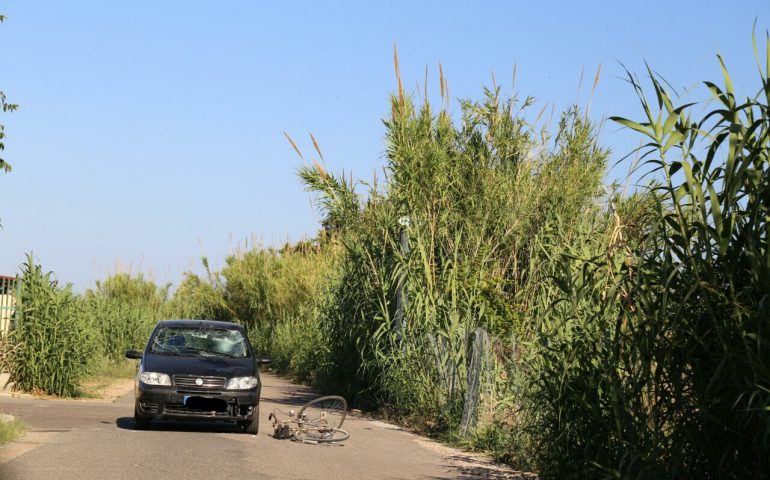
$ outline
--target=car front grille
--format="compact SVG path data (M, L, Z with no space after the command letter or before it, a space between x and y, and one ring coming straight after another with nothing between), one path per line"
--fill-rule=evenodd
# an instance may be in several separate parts
M185 416L217 417L228 418L232 416L229 410L220 411L214 410L205 410L189 408L181 404L166 404L164 408L164 414L174 416L174 415Z
M185 375L174 375L174 384L178 389L193 390L202 390L223 389L226 382L226 377L203 376ZM199 386L197 382L200 379L202 383Z

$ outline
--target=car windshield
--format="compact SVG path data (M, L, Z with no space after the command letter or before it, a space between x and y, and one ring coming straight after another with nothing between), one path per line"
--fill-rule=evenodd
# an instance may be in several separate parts
M163 355L188 356L214 356L234 358L247 358L249 353L244 336L239 330L229 329L191 327L164 327L159 330L152 341L151 353Z

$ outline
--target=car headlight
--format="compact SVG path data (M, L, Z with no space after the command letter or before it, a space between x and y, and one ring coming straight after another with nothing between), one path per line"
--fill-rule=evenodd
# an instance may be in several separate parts
M247 390L255 388L259 383L258 379L253 376L248 376L246 377L235 377L230 379L227 384L226 387L227 390Z
M171 386L171 381L169 375L161 373L155 372L142 372L139 376L139 381L145 384L150 385L154 385Z

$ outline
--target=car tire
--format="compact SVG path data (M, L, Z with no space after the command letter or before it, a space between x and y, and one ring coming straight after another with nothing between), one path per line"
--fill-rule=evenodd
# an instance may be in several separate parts
M149 427L150 423L150 418L140 416L135 408L134 417L134 429L139 430L145 430Z
M259 426L259 406L256 406L252 415L251 421L239 422L240 427L245 433L254 435L258 434Z

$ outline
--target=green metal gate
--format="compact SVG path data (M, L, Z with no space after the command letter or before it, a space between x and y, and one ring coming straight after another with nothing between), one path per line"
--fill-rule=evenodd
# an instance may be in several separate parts
M16 277L0 276L0 338L4 338L12 328L19 294L20 280Z

